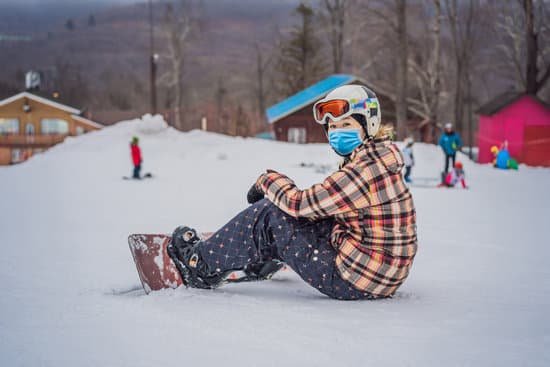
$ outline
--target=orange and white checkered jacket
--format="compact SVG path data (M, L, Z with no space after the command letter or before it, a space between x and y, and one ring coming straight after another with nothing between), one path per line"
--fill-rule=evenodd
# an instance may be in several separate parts
M342 278L348 281L358 289L378 297L391 296L407 277L417 250L416 215L412 197L402 178L403 158L398 148L387 139L367 141L353 152L348 163L332 174L321 183L304 190L298 189L293 181L284 175L271 171L260 176L257 183L268 199L285 212L294 217L306 217L314 220L333 216L335 223L330 241L337 251L336 266Z

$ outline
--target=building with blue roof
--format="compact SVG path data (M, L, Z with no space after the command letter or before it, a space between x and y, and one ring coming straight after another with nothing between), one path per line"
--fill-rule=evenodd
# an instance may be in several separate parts
M352 75L342 74L336 74L330 76L286 99L270 107L266 110L267 118L269 123L275 122L291 114L307 105L311 104L327 95L331 90L344 85L350 84L359 79Z
M327 140L323 127L314 121L312 111L313 105L316 101L325 97L329 92L338 87L350 84L361 84L365 85L359 78L353 75L343 74L334 74L289 97L286 99L268 108L266 111L267 120L272 127L276 140L298 143L325 143Z

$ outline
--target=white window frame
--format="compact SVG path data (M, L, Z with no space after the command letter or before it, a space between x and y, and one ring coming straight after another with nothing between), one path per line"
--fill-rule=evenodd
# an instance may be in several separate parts
M19 119L15 118L0 118L0 135L15 135L19 134L20 127L20 123ZM7 128L3 127L7 125Z
M307 141L307 129L304 127L291 127L290 129L289 127L287 134L288 142L296 143L301 144L305 144Z
M55 118L45 118L40 120L41 135L68 135L70 131L70 126L69 122L63 119ZM66 131L61 131L59 122L66 124ZM55 124L51 123L55 121Z

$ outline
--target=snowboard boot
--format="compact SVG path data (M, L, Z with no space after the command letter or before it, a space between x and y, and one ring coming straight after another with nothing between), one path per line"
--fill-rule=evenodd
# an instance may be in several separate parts
M181 276L183 282L186 286L194 288L209 289L215 288L221 284L230 273L209 274L208 269L206 265L201 258L198 249L201 239L195 230L185 226L181 226L176 228L172 235L172 237L167 249L168 254L173 261Z

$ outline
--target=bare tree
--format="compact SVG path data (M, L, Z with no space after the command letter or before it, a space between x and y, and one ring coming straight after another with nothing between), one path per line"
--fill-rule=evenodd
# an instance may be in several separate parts
M547 37L550 35L545 32L548 28L548 19L539 19L537 27L535 24L534 7L533 0L523 0L522 3L525 16L525 33L527 53L526 78L526 93L535 95L543 87L550 77L550 62L543 60L539 68L539 58L544 58L544 46L549 47L550 45L542 45L543 37L539 37L543 31ZM539 15L544 17L546 14L545 2L541 0L539 3Z
M411 133L410 129L420 130L422 138L426 141L433 141L436 132L435 125L439 120L440 100L442 87L441 6L441 0L428 0L412 3L395 0L391 2L369 1L367 18L367 27L368 39L363 47L367 48L369 57L360 70L368 75L368 83L378 92L395 103L395 119L398 137L402 138ZM422 120L415 126L409 126L410 118ZM412 19L410 28L408 18Z
M219 132L225 133L229 133L229 130L227 112L225 106L225 102L228 92L224 84L224 80L221 76L218 80L217 86L215 94L216 102L216 114Z
M452 43L452 49L454 56L455 65L454 106L454 120L456 128L459 132L463 131L465 89L469 89L466 83L470 82L470 66L475 39L473 22L474 23L476 11L479 9L479 1L475 0L468 0L465 11L460 12L459 6L457 0L445 0L446 16L448 20Z
M404 137L407 133L407 94L408 88L407 84L408 80L408 69L407 65L408 55L408 49L406 7L406 0L395 0L397 21L396 26L397 44L397 59L396 82L396 96L396 117L397 131L400 137Z
M478 36L481 20L480 18L481 8L479 0L473 0L463 1L461 6L457 0L445 0L446 17L448 20L452 43L452 51L454 58L455 73L454 84L454 121L457 131L464 133L464 117L465 111L468 124L468 144L471 146L473 142L472 109L472 96L471 92L472 74L472 59L477 49L475 45L478 41ZM469 154L472 159L472 152L470 148Z
M363 42L362 47L366 47L369 51L369 57L365 59L359 70L361 74L369 70L368 82L380 92L392 99L395 104L396 114L396 122L397 135L402 138L408 134L407 129L408 118L407 114L409 110L418 111L415 107L410 106L408 92L408 76L409 40L407 22L407 16L408 8L406 0L376 1L370 0L367 4L364 24L357 25L353 28L361 34L360 28L368 28L369 39L367 47ZM381 73L377 73L374 69L383 67L387 70ZM377 54L381 54L385 60L376 60ZM376 74L380 74L380 78L372 78ZM389 49L389 54L382 52ZM391 66L391 70L388 70L387 65ZM357 46L362 46L358 42Z
M346 24L350 2L349 0L323 0L322 4L323 8L323 15L325 19L327 19L329 25L328 29L332 56L333 73L341 73L344 59L344 48Z
M3 99L9 97L18 93L20 89L16 86L6 82L2 81L0 81L0 99Z
M251 122L245 110L241 104L238 104L237 109L234 115L234 123L233 121L234 129L234 135L241 136L245 137L251 135Z
M524 56L523 47L523 36L521 31L522 25L519 17L508 16L508 12L516 11L511 3L508 1L507 3L509 7L504 9L498 22L497 26L499 31L498 34L501 35L501 42L497 47L504 57L500 60L497 59L497 70L503 70L507 72L511 69L511 76L522 89L526 85L523 61ZM505 72L505 77L508 77Z
M168 94L171 98L170 104L173 109L174 120L173 124L177 129L184 129L184 123L181 112L181 107L184 90L183 72L186 59L186 47L189 42L192 29L193 29L193 20L190 14L191 4L185 0L180 0L177 6L169 2L166 6L164 32L167 48L164 56L168 63L168 71L159 78L159 84L163 84L174 92Z
M266 79L266 74L271 63L272 59L272 55L267 54L267 57L265 53L261 48L259 42L256 42L254 46L256 54L256 91L258 114L260 116L264 116L264 112L266 108L267 90L265 85Z
M82 66L65 61L61 58L57 58L55 62L55 71L53 83L54 90L58 92L60 100L69 105L76 106L82 106L89 105L91 94L88 85L84 80L84 75L82 71Z
M440 0L431 0L434 10L433 22L429 31L430 37L426 43L422 45L417 44L413 51L415 54L409 60L409 64L412 70L416 80L416 85L420 94L420 105L424 111L427 118L425 122L430 124L431 128L431 141L435 142L436 138L441 87L441 4Z
M507 0L505 6L499 6L503 11L498 23L499 30L502 35L499 50L503 53L506 66L513 70L513 75L519 88L530 94L537 94L546 84L550 78L550 34L548 4L543 0L536 1L530 0L519 0L519 3Z

